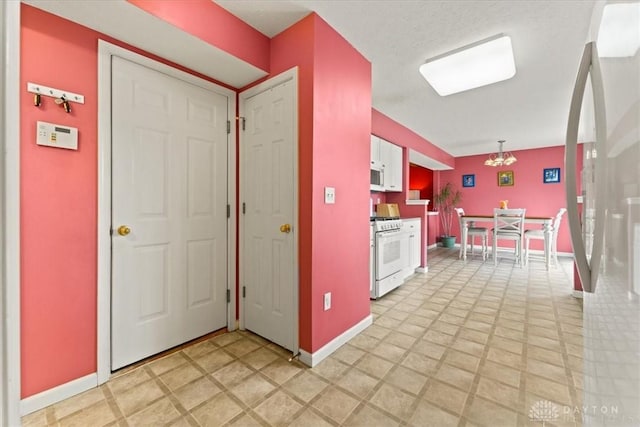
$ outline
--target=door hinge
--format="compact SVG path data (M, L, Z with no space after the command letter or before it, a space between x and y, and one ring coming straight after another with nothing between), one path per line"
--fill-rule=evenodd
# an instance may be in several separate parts
M242 289L242 297L245 298L246 298L246 286L243 286Z
M244 201L242 204L242 213L245 214L246 212L246 204Z
M240 117L241 122L241 126L243 131L246 130L246 118L244 117Z
M227 218L230 218L231 213L231 209L229 204L227 204Z
M229 288L228 290L227 288L226 293L227 303L230 303L231 301L231 297Z
M228 119L227 121L227 134L230 134L231 130L231 123Z
M113 229L114 228L110 227L109 233L112 237L113 235Z

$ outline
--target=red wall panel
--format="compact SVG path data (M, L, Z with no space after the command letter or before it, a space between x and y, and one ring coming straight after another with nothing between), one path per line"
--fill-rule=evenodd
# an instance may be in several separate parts
M409 169L409 190L420 190L420 199L424 199L433 201L433 192L434 182L433 171L417 165L410 164ZM432 202L428 207L432 208Z

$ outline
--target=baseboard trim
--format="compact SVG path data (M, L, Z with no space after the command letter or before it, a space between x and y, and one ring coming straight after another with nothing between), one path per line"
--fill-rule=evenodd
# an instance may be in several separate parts
M93 373L71 381L26 398L21 400L20 405L20 409L21 417L56 403L83 392L92 388L97 387L98 383L97 378L97 373Z
M436 248L438 247L438 243L433 243L435 244L429 245L428 244L427 249L431 249Z
M416 273L424 273L428 272L428 266L424 266L426 267L419 267L415 269Z
M575 298L579 299L583 299L583 291L575 290L572 291L572 296Z
M335 338L312 354L300 349L299 360L307 366L314 367L344 344L357 335L373 323L373 318L371 314L369 315L353 326Z

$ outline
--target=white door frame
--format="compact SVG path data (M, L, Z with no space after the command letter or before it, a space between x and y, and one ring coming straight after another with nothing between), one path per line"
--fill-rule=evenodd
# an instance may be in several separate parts
M236 315L235 306L236 295L235 290L236 240L235 236L236 224L236 141L235 121L236 97L235 92L174 68L99 39L98 48L98 227L97 231L98 249L97 330L97 373L98 385L106 382L111 374L111 237L110 233L111 221L111 91L111 56L117 56L180 79L228 97L228 117L231 121L230 132L228 136L228 203L230 207L230 216L227 223L228 244L227 249L227 288L230 292L230 301L227 305L227 328L234 331Z
M293 355L299 354L299 264L298 259L299 247L298 182L299 178L298 171L298 146L299 142L298 125L298 68L294 67L259 84L239 94L239 112L241 117L246 117L244 109L246 100L258 94L287 81L292 81L294 85L293 108L293 182L293 217L292 226L294 231L293 236L293 259L294 293L293 297L294 303L293 308L294 326ZM245 299L241 297L239 307L239 326L241 330L245 329L244 315L245 311ZM240 253L239 280L239 290L243 286L244 274L243 270L246 263L252 261L246 260ZM240 169L244 160L243 143L244 133L240 131L239 141L240 147ZM240 213L239 242L243 242L244 230L244 216ZM244 190L241 169L240 174L240 200L243 200Z
M4 232L0 240L0 379L0 425L20 425L20 395L21 391L20 360L20 248L19 242L20 218L19 176L20 154L20 116L19 112L20 52L20 26L21 18L19 1L4 1L0 6L0 126L3 143L0 143L0 225Z

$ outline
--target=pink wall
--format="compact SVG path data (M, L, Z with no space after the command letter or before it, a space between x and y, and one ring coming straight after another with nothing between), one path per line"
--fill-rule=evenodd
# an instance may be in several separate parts
M361 244L368 240L369 182L368 178L371 122L371 74L369 62L317 15L312 14L274 38L272 45L272 73L276 74L295 65L299 66L300 114L299 132L300 136L299 163L300 187L300 347L309 352L314 352L370 314L369 299L368 246ZM324 186L336 188L336 203L331 205L324 204ZM323 312L323 294L327 292L332 292L332 309Z
M21 331L22 397L27 397L96 371L96 337L97 245L96 237L97 211L97 39L101 38L188 72L184 67L166 61L71 22L26 5L22 5L21 88L29 81L84 94L85 105L72 104L72 114L67 114L49 98L45 97L39 109L33 105L33 96L25 91L20 101L21 134ZM38 120L73 126L79 128L79 151L73 151L37 146L35 142L35 127ZM59 52L65 52L64 64L60 65ZM192 72L202 78L213 80Z
M96 34L23 4L22 15L21 88L26 88L27 82L34 82L83 94L86 101L85 105L71 104L72 113L68 114L50 98L44 97L39 108L33 106L33 95L23 91L20 101L21 129L21 329L22 398L96 371L96 254L97 88ZM37 120L79 127L79 150L75 151L36 146L35 133ZM60 61L60 52L65 52L64 66Z
M464 208L465 212L471 214L493 214L493 208L498 206L500 200L509 200L509 207L522 207L527 208L527 215L536 216L555 216L559 209L566 206L565 190L564 183L565 178L564 163L564 146L518 151L513 152L519 161L508 167L493 168L483 165L488 155L480 155L455 158L455 170L439 172L441 183L451 181L463 192L463 198L460 207ZM572 252L566 215L565 213L560 229L558 239L558 252ZM561 183L543 184L543 169L557 167L561 168ZM514 173L514 186L499 187L497 183L497 172L511 169ZM462 176L466 174L475 174L475 188L462 187ZM531 248L542 250L542 244L538 241L532 241ZM461 235L456 221L453 230L454 235Z
M238 18L210 0L165 0L161 1L153 0L127 0L128 2L202 40L265 71L269 71L269 47L270 39L245 23Z
M428 230L427 241L427 246L431 246L437 243L438 239L440 225L440 221L439 217L437 213L432 211L427 217Z
M314 326L312 352L316 350L360 321L370 314L369 293L369 247L361 244L369 240L369 226L368 222L371 115L371 64L321 18L317 17L315 34L314 83L313 199L313 286L312 305ZM336 204L328 205L324 203L324 186L336 187ZM332 292L332 311L323 311L322 299L325 292ZM337 233L326 232L335 228L337 218L339 222Z
M386 192L370 191L370 198L374 200L373 201L374 207L373 206L374 214L376 211L376 206L380 203L386 203Z
M298 193L299 205L299 231L298 235L299 243L299 331L300 347L309 352L312 346L312 278L312 254L311 250L312 230L312 210L313 126L313 53L311 47L314 35L314 19L309 16L281 33L272 39L271 50L271 67L272 75L276 75L295 66L298 66L298 119L299 132L298 159L299 187Z

